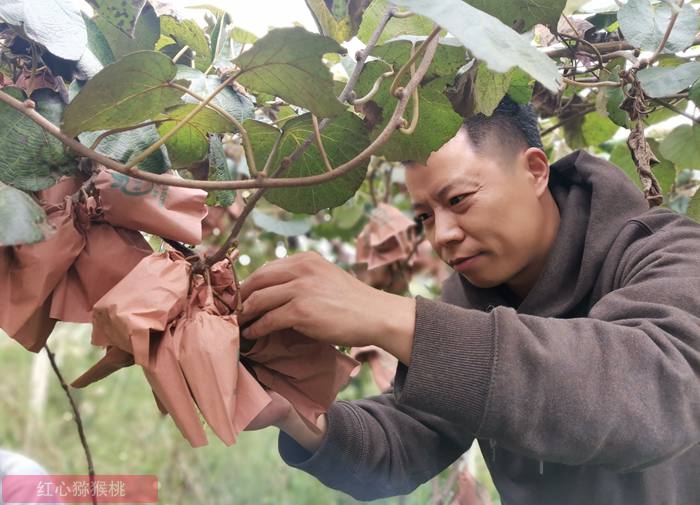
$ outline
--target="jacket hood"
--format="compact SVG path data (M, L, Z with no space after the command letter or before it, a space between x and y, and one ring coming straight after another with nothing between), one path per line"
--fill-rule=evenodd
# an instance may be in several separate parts
M649 210L648 204L643 194L621 169L607 161L580 150L566 156L550 166L549 188L560 211L560 226L544 267L534 286L518 307L518 312L546 317L555 317L569 312L587 297L595 282L608 250L626 222ZM496 305L514 305L506 302L507 295L501 287L483 289L473 286L456 271L447 282L461 282L466 298L477 308L487 309Z

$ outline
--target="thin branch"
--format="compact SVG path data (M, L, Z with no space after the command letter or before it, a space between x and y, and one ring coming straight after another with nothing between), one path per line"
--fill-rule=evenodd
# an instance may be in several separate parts
M319 126L318 120L315 115L312 114L311 116L314 133L317 145L319 149L325 168L327 172L332 172L333 168L328 157L324 147Z
M222 91L242 72L238 71L227 78L183 118L168 132L164 135L156 142L146 149L139 155L126 164L127 170L130 170L143 161L156 151L182 128L197 114L203 109Z
M179 60L186 52L186 51L190 49L189 45L185 45L172 59L173 64L176 64Z
M408 60L399 70L396 74L392 82L390 89L390 93L394 96L396 96L396 92L399 86L400 80L403 76L415 63L418 57L420 57L424 52L428 44L439 35L441 29L438 25L430 34L427 38Z
M566 77L562 77L562 81L567 84L580 87L589 88L612 87L620 87L622 83L611 81L598 81L588 82L573 80Z
M236 118L221 107L214 103L210 103L207 105L227 120L236 126L241 136L248 164L249 169L252 175L256 175L257 171L251 142L246 129L243 126ZM207 99L197 93L184 86L171 82L168 86L177 89L193 97L201 103Z
M262 171L259 175L261 175L264 177L268 175L270 167L281 142L282 138L282 134L279 134L269 153Z
M414 13L409 11L399 11L395 9L391 12L391 16L397 18L401 19L410 17L414 15Z
M74 419L76 423L80 440L85 453L88 467L89 480L91 484L91 489L94 489L95 472L90 449L85 434L80 413L76 403L73 398L71 393L56 363L55 356L46 343L44 347L47 353L49 360L54 372L58 379L68 399L74 414ZM96 505L97 502L95 493L91 493L92 503Z
M576 113L564 119L552 126L546 129L541 132L541 137L543 137L563 126L567 123L571 121L587 114L595 110L595 106L591 106L587 107Z
M417 126L420 111L419 96L418 87L415 87L412 94L413 107L412 114L411 122L409 126L405 126L406 121L404 118L404 125L401 126L399 130L402 134L410 135L414 132ZM411 72L411 76L415 76L415 63L413 63L410 68ZM411 57L413 57L415 50L415 46L411 46Z
M700 118L695 117L695 116L688 113L661 99L655 98L651 100L674 112L675 113L690 119L697 124L700 124Z
M659 45L652 55L647 59L640 62L640 69L650 65L657 60L664 48L667 43L673 28L675 24L679 14L684 4L684 0L679 0L678 6L678 10L672 9L673 11L666 30L662 39Z
M89 148L89 149L94 151L105 138L109 136L114 134L137 129L143 128L149 126L155 125L157 126L163 122L159 120L154 120L147 122L125 127L117 128L105 131L98 136Z

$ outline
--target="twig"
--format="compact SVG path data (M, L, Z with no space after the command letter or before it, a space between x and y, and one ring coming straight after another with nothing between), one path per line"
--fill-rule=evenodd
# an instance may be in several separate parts
M595 110L595 106L590 106L565 119L562 120L556 124L546 129L541 132L541 136L543 137L561 127L567 123L571 121L587 114Z
M314 133L316 141L318 147L325 167L327 172L332 172L333 168L328 157L324 147L319 126L318 120L315 115L312 114L311 116Z
M640 62L640 68L644 68L650 65L657 60L664 48L667 43L673 28L675 24L679 14L684 4L684 0L679 0L678 9L676 10L672 8L672 12L670 20L666 30L662 39L659 45L652 55L647 59Z
M229 76L183 118L167 133L156 142L150 146L126 164L127 170L131 170L139 163L143 161L154 152L160 148L164 144L182 128L197 114L203 109L242 72L238 71ZM173 86L173 83L168 84Z
M172 59L172 61L175 65L179 60L183 55L184 55L186 51L190 49L189 45L185 45Z
M598 81L588 82L573 80L566 77L562 77L562 81L567 84L587 88L610 87L620 87L622 83L611 81Z
M355 98L350 100L351 105L359 105L364 104L371 100L376 94L380 88L383 81L387 78L393 76L395 72L394 72L393 67L391 70L384 73L379 76L368 93L364 96L360 98Z
M74 419L76 423L80 440L85 453L88 467L89 480L91 485L90 488L94 490L95 473L91 454L84 430L79 410L65 381L57 365L54 355L46 343L44 347L46 351L52 367L68 399L74 414ZM93 491L91 495L93 505L97 505L96 495Z
M418 87L415 87L412 94L413 107L412 114L411 122L409 126L401 126L399 130L402 134L410 135L414 132L417 126L420 111L419 96ZM410 68L412 77L415 73L415 63L413 63ZM411 46L411 57L413 57L415 50L415 46ZM404 118L404 124L406 122Z
M691 120L697 124L700 124L700 119L684 111L661 99L655 98L651 100L672 111L677 114L681 115Z
M407 62L398 70L392 82L390 89L390 93L395 97L399 84L400 80L403 76L415 63L418 57L420 57L424 52L427 46L440 33L441 29L438 25L430 34L427 38L411 56Z
M150 121L136 125L118 128L113 129L105 131L98 136L89 148L89 149L94 151L102 141L105 138L113 134L129 131L142 128L153 125L158 125L163 122L159 120Z
M252 175L256 175L257 173L252 147L247 131L240 122L236 118L221 107L214 103L209 102L207 106L211 108L227 120L236 126L241 136L243 143L249 169ZM193 97L201 103L207 99L197 93L184 86L171 82L168 86L177 89Z
M269 153L262 171L259 175L261 175L264 177L268 175L270 167L281 142L282 138L282 134L279 134Z

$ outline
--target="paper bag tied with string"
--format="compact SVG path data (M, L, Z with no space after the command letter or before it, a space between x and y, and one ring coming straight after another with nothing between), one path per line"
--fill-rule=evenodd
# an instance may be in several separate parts
M396 208L387 204L381 203L373 210L368 223L363 229L357 238L356 245L358 263L367 263L368 270L372 270L394 262L407 259L412 253L415 228L415 223Z
M202 221L207 213L206 201L207 193L203 190L160 185L127 176L111 170L103 169L93 179L96 188L99 192L100 205L106 221L116 226L142 231L189 244L199 244L202 239Z
M48 219L53 231L41 242L0 248L0 328L30 351L37 352L43 347L54 324L48 317L50 306L50 295L65 273L83 248L85 239L74 225L74 207L69 197L65 198L60 204L45 207Z

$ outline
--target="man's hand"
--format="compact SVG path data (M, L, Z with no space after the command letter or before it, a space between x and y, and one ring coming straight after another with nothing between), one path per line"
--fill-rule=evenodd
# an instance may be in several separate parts
M242 326L252 322L242 333L243 337L255 339L281 329L292 328L314 339L332 344L353 347L376 345L385 349L407 365L409 364L415 323L415 300L380 291L368 286L314 252L306 252L269 263L252 274L241 286L243 306L239 321Z

